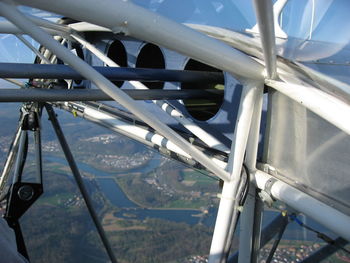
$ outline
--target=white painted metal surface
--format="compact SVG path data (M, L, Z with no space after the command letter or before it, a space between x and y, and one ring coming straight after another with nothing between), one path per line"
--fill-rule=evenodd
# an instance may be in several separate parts
M271 193L274 198L283 202L289 206L311 218L328 228L340 236L350 241L350 217L331 207L325 204L295 188L279 180L278 180L271 186ZM273 178L272 176L262 171L258 170L254 173L254 179L257 187L261 189L265 189L266 182L271 178Z
M29 2L24 0L19 0L17 3L23 4L62 14L68 17L87 22L111 29L114 32L121 32L124 34L177 51L182 54L186 55L204 63L211 65L224 71L229 72L238 77L246 77L252 79L263 79L262 75L263 67L252 59L239 51L234 50L226 45L184 26L135 5L129 1L113 0L101 0L97 6L95 0L75 0L74 2L69 0L62 0L58 2L39 0L33 0Z
M126 136L136 138L141 142L148 141L154 145L161 147L178 154L185 158L192 159L192 157L187 153L170 141L165 138L165 137L150 131L144 128L133 125L117 119L107 114L87 106L79 105L78 106L84 110L82 117L87 119L92 118L113 127L113 130L126 135ZM227 165L225 162L215 158L210 159L217 164L221 168L225 169ZM70 103L73 105L75 103Z
M152 102L157 105L165 112L175 119L184 126L187 130L191 132L200 139L208 146L223 152L229 152L228 148L213 136L200 127L191 119L186 117L177 109L173 106L166 102L161 100L153 100ZM77 35L72 34L72 37L80 43L110 67L121 67L113 61L107 56L87 41ZM129 81L132 87L136 89L146 90L149 88L142 83L138 81Z
M246 83L244 87L235 128L234 136L227 168L231 176L229 182L225 182L223 188L218 212L210 250L209 261L211 263L219 263L223 261L224 252L227 245L228 239L230 236L230 228L235 224L232 220L233 214L238 207L236 207L236 199L237 191L241 176L241 172L249 131L251 126L251 122L254 110L254 104L257 100L257 98L260 93L262 88L261 84L254 82L250 83Z
M187 158L196 160L216 175L225 181L223 189L208 262L222 262L233 232L231 228L235 225L234 214L237 210L235 197L237 193L244 156L246 165L254 178L257 187L263 189L271 176L263 171L256 170L257 150L262 107L263 67L260 63L264 57L268 79L264 82L350 135L350 124L348 120L350 114L349 97L350 91L349 86L312 70L299 63L276 57L275 36L274 29L281 37L281 29L276 30L278 16L273 17L272 5L270 0L254 1L256 7L261 43L256 39L220 28L192 25L192 27L217 38L257 58L256 60L216 40L134 5L128 1L103 0L97 4L92 0L68 0L54 1L34 0L30 1L18 0L17 2L55 12L84 21L71 26L72 29L39 19L22 17L15 7L0 1L0 13L13 22L0 21L0 32L16 34L28 33L47 48L93 82L115 100L153 127L159 134L120 121L106 114L87 107L84 113L86 119L93 118L109 124L116 130L140 141L165 148ZM238 78L245 84L236 125L228 166L223 162L204 154L163 123L156 119L111 83L78 58L47 34L64 34L75 30L88 30L110 31L131 36L172 49L230 73ZM305 214L350 241L350 217L303 192L277 179L270 189L274 198ZM252 253L254 201L250 199L243 214L246 220L242 226L240 262L253 261ZM216 139L187 119L175 108L164 102L155 102L163 110L168 112L210 147L228 152ZM118 66L94 46L79 36L73 34L74 38L108 65ZM280 0L275 3L275 13L280 14L288 0ZM49 62L46 58L50 51L42 55L30 48L47 63L53 62L55 55ZM135 88L146 89L144 85L138 82L131 82ZM282 81L273 80L277 75L277 69ZM304 148L302 144L294 145L296 149ZM328 144L324 144L320 150L327 150ZM20 39L27 45L25 39L19 34ZM344 135L339 135L334 140L342 139ZM305 128L300 134L305 138ZM318 158L316 153L310 160ZM36 26L44 27L44 31Z
M305 107L315 113L343 131L350 135L350 123L348 119L350 115L350 107L348 104L337 98L320 90L313 87L308 87L303 85L283 82L281 81L269 80L265 80L266 84L287 96Z
M257 254L252 252L257 249L256 244L254 244L254 235L261 233L254 233L254 225L261 224L255 216L256 209L260 209L259 208L256 203L256 187L250 181L249 192L243 210L240 217L239 242L239 251L238 262L241 263L248 262L252 262L258 259L253 257ZM260 134L260 127L262 110L263 98L263 91L261 88L257 94L256 99L253 103L254 109L251 126L247 143L246 151L245 164L251 174L256 170L257 154L259 140Z
M277 75L276 60L276 54L275 33L274 20L273 9L271 0L254 0L254 4L260 35L263 50L266 69L267 78L271 79L275 79Z
M30 49L45 63L47 64L51 64L51 63L47 58L43 56L44 55L37 50L39 49L37 49L30 43L21 35L17 34L19 35L16 35L17 37L18 38Z
M74 55L67 49L54 40L42 30L30 21L21 15L13 6L0 2L0 13L21 29L27 32L35 39L53 52L64 61L70 65L78 72L94 83L98 87L102 89L107 94L131 112L143 120L152 127L191 155L195 159L219 177L225 181L229 179L229 174L224 170L220 168L204 154L159 120L154 118L127 95L122 91L115 87L112 83L97 72L90 66L79 58Z

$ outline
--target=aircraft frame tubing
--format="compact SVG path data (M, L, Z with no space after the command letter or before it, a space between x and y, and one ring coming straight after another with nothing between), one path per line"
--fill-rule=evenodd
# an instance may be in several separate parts
M283 82L284 81L267 80L266 84L271 87L290 98L329 122L341 130L350 135L350 122L347 120L350 115L350 106L343 101L327 93L313 87L308 87L301 85Z
M127 10L127 12L124 17L123 15L124 20L120 24L120 19L116 19L115 23L122 26L117 27L113 26L112 26L111 22L108 22L103 19L99 19L95 16L93 17L91 22L97 22L97 24L110 28L113 32L113 29L116 30L116 28L120 28L125 29L126 26L127 26L127 33L130 33L132 35L133 32L141 34L140 38L144 40L146 36L138 31L137 24L135 27L137 28L131 28L130 30L130 25L123 25L126 24L123 22L128 21L127 17L130 17L131 21L135 20L138 23L142 23L133 15L133 10L136 12L140 11L140 8L129 3L128 4L127 6L123 6L123 4L118 2L113 2L115 3L110 3L112 8L117 7L113 5L115 5L123 7ZM27 5L33 6L52 11L63 12L61 13L67 14L73 10L68 10L70 5L69 5L68 1L65 1L65 3L60 3L61 6L56 5L52 6L49 6L52 4L41 0L34 0L29 3L24 3L24 1L23 0L19 0L15 2L18 2ZM263 39L262 39L264 50L264 52L269 49L266 47L273 47L273 43L271 43L270 39L273 31L269 26L268 33L262 32ZM156 44L161 44L163 43L159 43L163 41L165 41L163 35L157 31L161 28L158 28L159 25L156 25L152 24L152 28L154 28L154 34L158 35L160 36L155 39ZM268 24L270 20L268 15L264 16L260 14L263 6L261 7L258 3L257 8L257 12L261 16L257 16L263 21ZM83 4L89 10L97 6L91 2ZM345 118L341 118L341 121L339 121L340 125L336 126L339 128L339 127L343 130L344 130L343 125L340 123L348 123L343 119ZM286 88L285 94L290 94L290 92L294 92L292 88L288 88L287 90ZM238 59L240 65L245 66L247 61L239 60ZM153 17L156 15L149 14L151 13L146 12L147 14L147 18ZM90 19L86 16L82 15L80 16L84 16L85 20L83 21L89 21ZM321 96L319 94L315 94L315 92L314 91L312 95L316 95L316 97L320 98ZM239 74L238 73L234 72L231 71L233 70L227 70L227 71L232 73L235 75ZM335 116L342 116L342 113L341 115L337 114L333 114L331 120ZM98 12L99 12L103 13L108 11L106 11L100 10L100 8L98 8ZM219 65L214 65L219 68L223 68L219 62ZM145 19L147 20L142 20L143 23L147 23L149 20ZM274 72L273 66L272 66L270 71L268 72ZM179 50L180 54L182 50L187 50L187 48ZM317 101L314 96L312 101ZM257 75L255 74L251 75L249 76L251 77ZM308 104L302 104L307 107L308 107ZM176 26L172 23L169 23L173 26ZM187 36L184 32L180 31L183 32L180 34L184 34ZM270 64L274 64L273 60ZM347 127L347 133L349 134L348 129ZM51 24L48 21L47 24ZM11 25L7 25L8 28ZM172 46L168 48L173 48L173 46ZM199 58L199 60L204 60L200 58ZM271 86L271 82L267 82L270 84ZM297 99L293 99L297 101L299 100ZM264 36L267 34L266 38ZM188 38L189 40L192 38ZM266 58L267 54L265 54ZM329 107L325 107L323 108L327 108ZM74 13L73 16L71 17L74 17ZM62 29L61 34L63 31ZM79 12L82 13L84 12ZM42 25L44 24L43 22ZM213 63L208 63L211 64Z
M241 217L239 248L240 252L238 258L238 262L253 262L257 260L257 250L260 248L258 242L260 240L261 232L256 230L261 229L261 211L262 207L261 202L256 200L256 187L252 183L250 186L250 193L246 201ZM260 132L260 128L263 100L263 90L261 87L257 92L255 100L252 102L251 107L254 107L253 112L247 145L246 146L246 151L245 164L251 176L256 169L257 154Z
M12 89L0 89L0 102L46 102L69 101L109 101L114 99L111 98L102 91L98 89L48 89L34 88L16 89L10 88ZM161 100L165 99L169 100L192 99L214 98L222 93L215 90L137 90L129 89L123 91L135 100Z
M20 34L17 34L16 37L32 51L37 56L44 62L47 64L50 64L50 61L41 53L40 53L38 49L37 49L27 40Z
M0 197L3 197L5 193L3 192L4 188L6 185L10 172L16 157L18 151L18 147L21 135L21 128L22 127L18 126L14 137L8 153L0 179Z
M248 56L222 43L203 34L197 32L185 26L153 13L130 2L122 1L104 0L103 4L97 4L92 0L79 0L72 2L68 0L57 2L38 0L29 1L19 0L16 3L39 8L45 10L55 12L80 21L86 21L104 27L111 29L115 33L120 32L148 42L160 45L183 54L232 74L239 77L263 80L263 66ZM76 12L79 5L80 12Z
M185 152L180 148L176 146L173 142L168 140L163 136L152 131L148 129L120 119L117 119L109 114L85 105L71 103L72 106L76 105L77 107L81 108L81 112L77 112L77 115L82 117L86 119L91 119L104 125L109 127L117 132L148 145L155 145L160 148L163 148L180 156L185 159L190 160L194 159L190 155ZM220 168L226 168L227 163L212 156L208 155L211 160L217 164Z
M200 127L194 122L189 118L185 117L180 111L166 101L157 101L153 100L152 102L174 119L178 122L182 124L187 130L191 132L209 146L213 148L227 153L230 150L226 146L209 133ZM74 35L73 34L73 38L77 41L96 56L110 67L118 67L120 66L113 61L107 56L93 45L87 41L78 36ZM142 83L137 81L130 81L129 84L131 84L135 89L140 90L148 90L148 87Z
M272 176L256 168L256 159L262 99L263 66L248 56L220 42L160 16L152 13L129 2L122 1L104 0L104 5L98 4L92 0L65 0L53 2L45 0L17 0L16 3L22 4L61 14L78 20L85 21L108 28L115 33L123 33L173 50L220 69L233 75L244 84L244 93L241 102L227 169L225 170L163 123L154 119L128 96L118 89L100 74L50 37L47 33L38 27L29 19L21 16L14 6L0 1L0 13L16 26L0 23L0 30L26 33L50 50L82 75L93 82L103 91L153 128L160 134L172 142L180 149L225 181L223 190L209 258L209 262L221 262L226 247L231 238L233 222L230 220L235 209L234 203L245 153L247 167L257 188L264 190L266 183ZM350 241L350 217L291 186L277 179L270 188L271 196L312 218L344 238ZM315 88L267 79L265 83L311 110L350 135L350 127L347 119L350 108L348 104ZM266 60L267 76L273 79L276 75L276 62L274 46L272 42L273 31L271 25L266 32L261 31L264 56ZM257 11L261 21L271 22L271 13L263 13L262 9L257 6ZM242 240L248 250L254 238L254 232L247 238ZM253 213L248 214L253 225L252 217ZM241 255L252 252L247 250ZM82 9L78 13L76 7ZM333 215L326 218L325 214ZM54 29L44 29L49 31Z
M231 181L227 182L224 182L214 231L210 250L209 261L211 263L218 263L223 262L226 248L227 249L232 238L233 232L233 228L236 224L233 215L238 208L236 204L236 199L238 187L240 181L242 168L248 140L249 133L251 129L253 115L256 119L261 114L260 103L254 104L261 99L259 98L262 96L263 84L258 82L247 82L243 88L240 105L231 147L231 151L229 157L227 170L230 174ZM257 141L255 146L255 153L257 150ZM255 154L252 149L249 154ZM258 111L258 114L254 114L254 111Z
M63 151L74 178L81 193L87 207L89 213L93 221L103 244L110 259L112 263L117 263L117 260L114 254L113 250L106 233L104 230L102 225L94 208L92 200L85 186L84 181L80 173L78 168L65 137L63 132L57 119L54 111L51 105L46 104L45 107L49 116L49 118L54 129L55 133Z
M178 134L158 119L155 119L137 103L121 90L117 89L112 83L97 72L89 65L83 61L53 39L46 33L29 20L22 16L15 6L0 2L1 8L0 12L3 16L27 33L34 39L49 49L64 61L69 64L78 72L90 80L97 86L116 101L126 108L136 116L142 119L153 128L168 139L174 142L179 147L190 154L195 159L210 171L225 181L229 181L229 174L223 169L219 167L207 156L184 139Z
M8 21L0 21L0 33L3 34L8 34L21 35L25 34L24 32L13 24ZM65 34L63 35L68 35L68 34L60 30L56 30L45 28L43 28L48 34L53 35L60 35Z
M151 81L170 82L193 83L217 83L224 84L224 77L222 73L214 72L189 71L162 69L125 68L121 67L114 67L107 65L110 67L92 67L107 78L113 80L122 80ZM0 77L13 78L32 78L55 79L67 79L80 80L85 78L69 67L65 65L53 64L49 65L43 64L10 63L9 63L0 63ZM37 52L44 60L47 64L51 63L39 52ZM34 50L39 51L34 48Z
M271 79L275 79L277 75L276 58L275 32L274 27L274 18L272 2L271 0L253 0L254 4L256 16L260 34L264 56L264 58L266 69L267 78Z
M254 181L258 188L264 190L267 181L271 178L277 181L272 186L270 191L272 196L277 200L281 201L298 211L313 219L331 230L335 233L349 241L350 239L350 217L347 215L332 207L321 202L307 194L281 181L261 170L256 170L254 173ZM324 216L326 215L332 215L330 216Z
M114 121L115 119L104 118L102 119L98 116L94 114L89 114L85 112L83 113L78 111L76 112L77 116L81 117L87 120L109 129L117 133L125 136L129 138L137 141L149 147L153 148L160 153L170 158L174 159L191 166L197 168L202 169L198 162L194 161L193 159L189 158L169 149L166 145L158 144L152 141L151 136L147 136L146 138L140 134L135 131L135 129L126 130L121 127L124 126L136 126L134 123L120 120L117 121L122 125L117 125ZM223 161L212 157L218 164L219 166L226 167L227 164ZM63 105L58 106L66 111L71 111L70 107ZM152 136L152 133L145 129L144 132Z

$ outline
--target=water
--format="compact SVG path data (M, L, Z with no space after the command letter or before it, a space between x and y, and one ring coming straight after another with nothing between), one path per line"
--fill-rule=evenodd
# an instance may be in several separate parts
M97 169L85 163L79 162L77 162L77 165L80 170L94 175L98 177L108 176L115 175L125 174L125 172L132 173L148 173L159 167L161 162L161 158L152 158L144 165L134 168L127 170L128 171L122 170L117 170L110 173L105 172ZM45 160L50 162L54 162L65 165L68 165L65 159L59 157L53 156L45 156Z
M206 216L200 217L201 212L198 210L190 210L156 209L148 209L140 207L129 199L113 178L102 178L113 175L96 169L84 163L78 162L77 164L80 170L86 172L93 174L97 177L96 180L107 199L114 205L121 210L115 214L118 218L143 220L147 218L156 218L176 222L181 222L193 225L200 223L200 222L209 227L214 227L217 212L217 208L211 208ZM283 236L283 239L294 240L309 240L313 241L318 240L315 234L306 230L294 222L290 222ZM161 159L153 159L144 166L131 169L130 172L137 172L148 173L160 166ZM335 236L328 230L316 222L310 219L305 219L307 225L334 238ZM267 226L279 213L274 211L264 211L263 223L263 227ZM62 164L67 165L66 161L62 158L50 156L51 157L45 157L45 160ZM124 172L120 172L120 174L125 174L125 170ZM119 174L119 172L114 172L113 174Z
M131 201L118 185L114 179L110 178L102 178L113 175L125 174L125 171L109 173L99 170L85 163L77 162L77 166L81 171L96 175L96 180L101 190L110 202L117 207L122 209L115 215L118 217L128 219L132 218L134 219L143 220L147 218L155 218L167 220L175 222L181 222L193 225L201 222L206 225L211 226L214 224L217 210L210 210L213 212L203 218L199 217L202 211L182 209L177 210L171 209L149 209L143 208ZM161 161L160 157L152 159L144 166L131 169L127 172L137 173L136 172L148 173L159 167ZM61 158L53 156L45 157L46 161L59 163L67 166L67 162Z
M201 211L197 210L187 210L181 209L177 210L171 209L153 209L143 208L131 201L121 189L114 179L110 178L100 178L102 177L96 179L102 191L112 204L121 209L119 212L115 213L115 216L121 218L128 219L133 218L131 219L143 220L149 218L156 218L176 222L181 222L186 223L191 225L198 224L202 218L198 217L201 215ZM201 222L206 225L211 226L215 220L216 213L211 213L205 218L203 218Z
M119 212L115 213L115 216L126 219L135 218L133 219L143 220L147 218L156 218L175 222L179 222L186 223L192 225L199 223L199 219L198 215L202 213L197 210L179 210L147 209L140 208L136 209L123 209Z
M98 178L96 179L102 191L105 195L108 200L114 205L121 208L134 208L138 207L137 205L130 200L128 198L115 181L114 179L108 178Z

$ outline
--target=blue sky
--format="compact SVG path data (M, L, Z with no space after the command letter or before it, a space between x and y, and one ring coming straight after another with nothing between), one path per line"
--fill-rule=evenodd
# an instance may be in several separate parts
M316 40L327 41L334 43L348 44L350 40L350 15L349 17L350 4L350 0L289 0L283 12L282 23L283 30L290 36L305 39L310 38ZM237 31L242 31L255 25L256 21L252 1L248 0L160 0L132 0L137 4L154 11L169 17L179 22L195 23L206 24L231 29ZM14 36L8 35L0 34L0 62L13 62L32 63L35 56L25 45ZM34 13L42 17L47 17L48 13L29 8L24 8L24 11ZM27 37L26 38L38 46L34 41ZM313 25L311 28L311 21L313 21ZM316 3L315 7L312 3Z

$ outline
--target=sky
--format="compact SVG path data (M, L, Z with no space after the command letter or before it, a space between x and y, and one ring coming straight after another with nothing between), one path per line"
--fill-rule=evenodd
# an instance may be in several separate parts
M347 46L350 41L350 16L347 14L350 9L350 0L289 0L284 8L280 21L282 29L286 32L288 36L303 39L309 39L330 42L338 45ZM166 16L178 22L196 23L216 26L230 29L236 31L241 31L252 28L256 23L252 1L246 0L212 0L208 1L198 0L132 0L134 3ZM25 45L14 36L10 35L0 34L0 62L11 62L32 63L36 56ZM25 12L34 14L45 18L49 17L49 13L34 9L21 7ZM27 36L24 36L37 47L39 45ZM57 18L57 14L52 16Z

